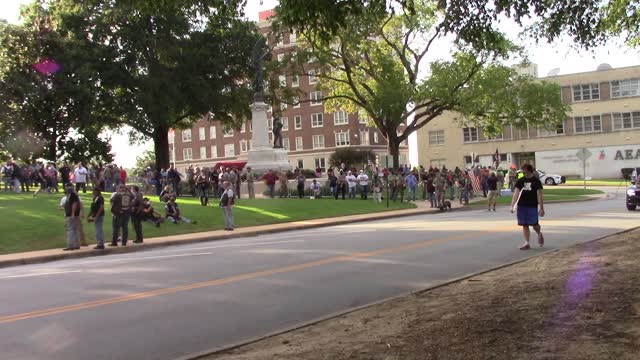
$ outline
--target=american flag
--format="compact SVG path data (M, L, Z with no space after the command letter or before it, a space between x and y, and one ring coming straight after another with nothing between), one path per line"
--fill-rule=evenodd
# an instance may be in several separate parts
M479 173L477 174L476 175L475 169L472 169L469 173L471 180L472 185L474 192L478 192L481 190L481 186Z

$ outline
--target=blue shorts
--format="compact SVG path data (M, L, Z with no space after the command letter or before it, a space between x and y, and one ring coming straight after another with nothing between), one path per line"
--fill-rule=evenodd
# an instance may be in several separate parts
M529 225L538 225L538 212L537 207L517 207L517 217L518 225L524 226Z

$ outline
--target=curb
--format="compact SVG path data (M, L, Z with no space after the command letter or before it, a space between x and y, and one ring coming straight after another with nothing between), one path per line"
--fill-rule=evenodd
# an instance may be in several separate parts
M299 224L288 227L282 227L271 229L250 230L239 233L227 233L215 235L202 235L202 233L183 234L193 236L188 239L178 240L170 240L158 243L146 243L143 245L134 245L123 247L106 248L101 251L88 251L76 253L64 253L45 255L28 258L21 258L5 260L0 260L0 268L23 265L36 264L63 260L102 256L107 256L113 254L122 254L143 251L170 246L191 244L212 241L216 241L270 234L288 232L298 230L310 229L348 224L354 223L383 220L403 217L434 214L440 214L441 212L429 208L415 211L408 213L404 210L393 210L385 212L374 213L370 213L371 217L352 219L337 218L333 221L315 224ZM448 211L463 211L474 210L469 207L461 207L457 208L453 208ZM303 221L322 220L320 219L309 219ZM276 225L288 224L286 223L280 223Z
M407 292L367 304L337 312L296 325L272 332L261 336L250 338L246 340L232 344L176 358L175 360L195 360L203 358L232 350L264 340L291 332L329 320L341 317L357 311L378 305L383 303L400 299L414 295L419 295L481 275L522 263L526 261L561 251L562 249L552 249L544 252L486 269L471 273L419 290ZM563 249L568 249L583 245L603 240L609 237L615 236L640 229L640 226L624 230L605 236L570 246Z
M608 194L603 194L603 196L599 197L588 197L580 199L568 200L546 200L545 199L544 204L552 204L565 203L582 202L600 200L608 199L613 197ZM482 207L486 206L486 204L471 203L467 206L474 208L483 206ZM497 204L497 206L511 206L508 204Z

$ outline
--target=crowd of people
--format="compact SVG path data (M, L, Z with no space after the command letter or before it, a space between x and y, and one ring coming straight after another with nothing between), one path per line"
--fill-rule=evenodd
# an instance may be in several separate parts
M17 193L24 192L31 192L34 188L33 196L37 196L41 192L60 192L59 183L64 187L68 184L73 184L76 190L86 193L88 188L96 187L104 191L113 192L118 185L126 184L128 175L125 169L114 164L105 165L99 164L86 167L82 162L72 167L66 162L62 162L59 166L54 162L45 162L41 161L30 163L18 164L11 160L0 167L5 192L13 191Z
M367 200L371 197L379 204L387 195L390 201L405 201L428 200L432 208L445 206L445 202L457 200L465 204L476 195L488 198L488 211L495 211L497 198L506 184L513 192L517 179L523 175L517 172L513 166L505 170L488 167L474 166L463 170L458 167L452 170L444 166L416 167L412 168L406 165L396 169L380 168L370 163L361 169L349 168L343 164L338 167L328 169L324 178L320 169L309 175L318 177L308 182L304 171L296 168L292 174L270 170L258 177L250 167L243 169L225 167L209 169L191 165L182 174L173 165L168 169L153 170L148 167L142 178L142 186L127 186L127 172L123 167L112 164L103 166L99 164L87 168L82 162L71 167L66 161L60 164L41 162L19 165L10 160L0 168L5 192L29 192L37 187L32 196L45 192L59 192L62 185L65 194L60 205L65 211L67 230L67 250L74 250L86 244L82 227L83 205L78 193L81 189L85 194L88 187L93 189L93 198L86 220L95 224L97 244L96 249L104 249L103 223L107 204L112 215L113 235L110 246L127 245L129 221L133 223L136 244L143 242L142 223L147 222L159 227L165 221L175 223L196 223L182 214L176 200L181 194L187 193L199 198L201 206L208 206L210 196L219 199L225 221L225 230L233 230L233 206L240 197L241 183L247 182L247 198L255 198L255 182L263 180L267 188L266 195L270 197L293 197L318 199L330 196L337 200L356 199ZM154 209L147 195L157 194L165 210L164 216ZM105 203L102 191L111 192L109 203ZM295 187L290 189L291 181Z

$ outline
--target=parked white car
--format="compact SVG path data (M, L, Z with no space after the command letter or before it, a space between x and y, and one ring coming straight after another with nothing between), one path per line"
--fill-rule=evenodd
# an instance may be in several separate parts
M540 170L536 170L536 171L541 182L546 185L557 185L561 184L566 183L566 177L554 174L549 174L544 172ZM521 171L522 170L518 170L518 175Z

